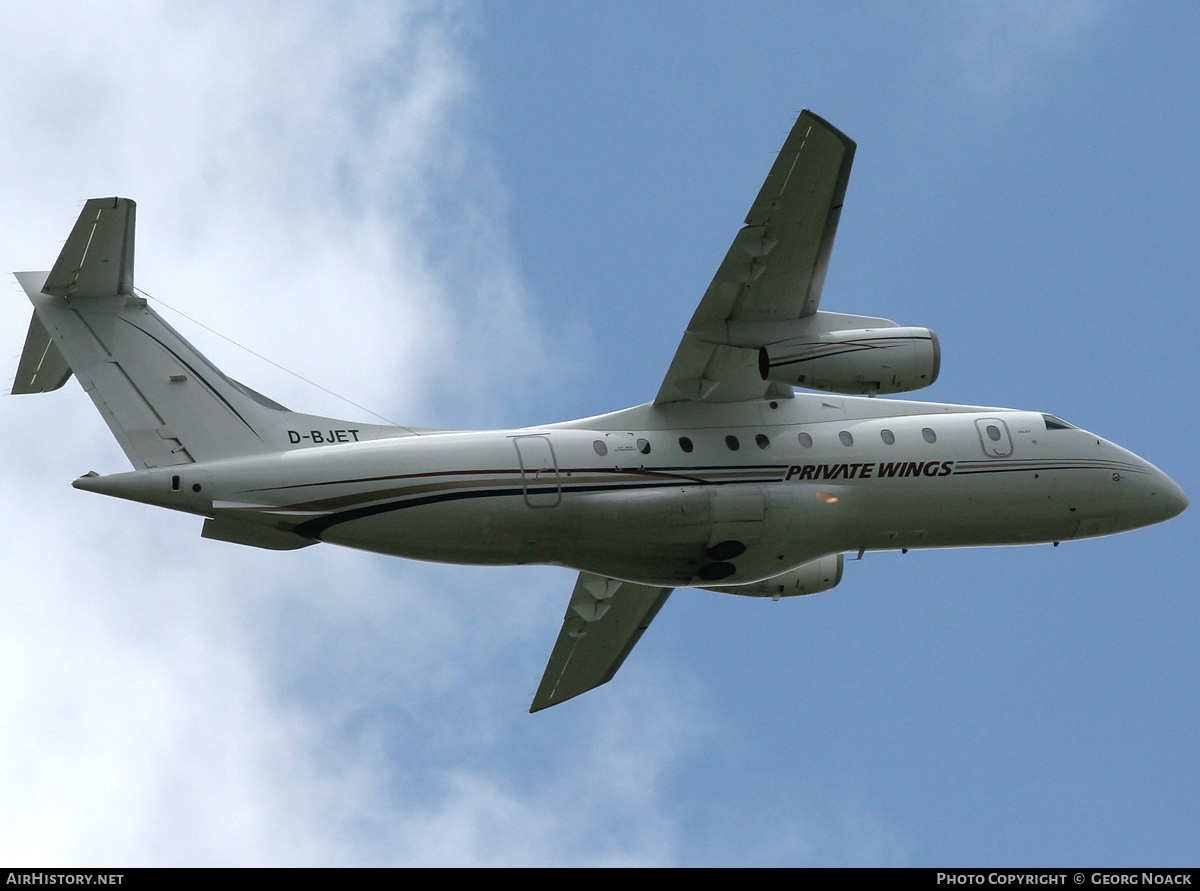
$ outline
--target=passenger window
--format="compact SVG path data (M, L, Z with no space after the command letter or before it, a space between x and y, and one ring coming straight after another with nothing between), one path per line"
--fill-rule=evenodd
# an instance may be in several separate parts
M798 439L801 446L807 449L813 447L813 439L807 432L800 432L798 435Z
M738 438L733 435L726 435L725 440L726 444L730 451L739 451L740 445Z
M649 454L651 450L651 445L645 438L639 438L636 443L638 450L643 454Z
M606 444L600 440L593 441L593 448L597 455L602 457L606 455L608 451Z
M993 441L999 441L1001 438L1001 433L998 427L994 425L988 425L986 428L986 432L989 439Z
M922 435L925 441L929 443L935 443L937 439L936 434L933 429L927 427L922 429Z
M679 444L681 449L686 453L691 453L693 450L693 441L688 437L684 436L679 438Z
M841 431L839 434L839 439L844 446L850 446L854 444L853 436L847 431Z
M895 434L889 429L881 429L881 438L884 443L888 445L893 445L895 442Z
M765 450L769 448L770 444L769 438L764 434L761 433L756 435L755 440L757 446L761 449Z

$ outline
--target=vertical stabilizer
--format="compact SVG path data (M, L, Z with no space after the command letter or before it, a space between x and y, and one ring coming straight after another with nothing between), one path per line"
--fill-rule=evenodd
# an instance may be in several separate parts
M135 468L153 468L411 434L408 429L347 422L295 413L224 375L133 292L134 202L119 197L89 200L51 271L14 273L35 308L12 393L48 392L62 385L73 371L95 404Z

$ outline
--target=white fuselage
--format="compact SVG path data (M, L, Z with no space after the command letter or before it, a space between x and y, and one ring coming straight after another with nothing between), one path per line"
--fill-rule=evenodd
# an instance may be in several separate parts
M1136 528L1173 517L1187 505L1186 496L1166 475L1134 454L1081 429L1049 424L1042 413L878 399L800 394L796 398L720 406L692 404L643 406L596 418L520 430L434 433L338 443L337 431L312 434L288 452L76 481L80 487L185 511L293 532L303 537L401 557L466 564L555 564L653 586L736 586L775 576L826 555L849 551L1055 542Z

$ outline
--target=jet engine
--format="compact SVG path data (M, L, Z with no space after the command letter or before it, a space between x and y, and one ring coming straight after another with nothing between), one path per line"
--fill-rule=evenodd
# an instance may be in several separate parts
M751 584L730 587L708 588L703 589L744 596L775 598L813 594L832 589L838 585L842 577L844 565L844 555L840 553L808 562L780 575Z
M936 380L940 369L940 348L937 336L927 328L890 327L855 330L842 330L802 336L769 344L759 350L759 369L763 380L850 395L890 394L912 391L929 386Z

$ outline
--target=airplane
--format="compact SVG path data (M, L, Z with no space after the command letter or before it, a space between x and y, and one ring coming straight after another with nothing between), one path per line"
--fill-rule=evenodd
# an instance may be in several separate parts
M580 572L530 712L558 704L610 681L676 587L776 599L826 591L840 584L848 552L1049 543L1107 535L1168 520L1186 510L1188 497L1165 473L1131 452L1045 412L876 398L929 387L940 375L940 345L932 330L818 308L857 144L807 109L801 113L693 316L653 402L594 417L521 429L461 431L357 423L293 412L222 373L161 318L134 285L135 202L122 197L88 200L50 272L14 273L35 308L11 392L48 393L76 376L136 469L128 472L78 477L73 487L204 517L203 538L286 551L322 542L413 559L475 565L551 564Z

